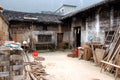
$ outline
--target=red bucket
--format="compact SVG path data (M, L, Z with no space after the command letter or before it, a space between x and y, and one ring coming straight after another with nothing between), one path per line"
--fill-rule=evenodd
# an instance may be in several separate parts
M36 51L34 51L33 54L34 57L37 57L38 56L38 52Z
M76 49L75 52L76 55L78 55L78 49Z

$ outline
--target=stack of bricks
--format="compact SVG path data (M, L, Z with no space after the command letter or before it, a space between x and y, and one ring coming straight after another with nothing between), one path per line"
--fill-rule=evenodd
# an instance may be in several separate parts
M9 52L11 53L10 58L10 72L11 80L24 80L23 71L24 68L23 63L23 57L21 53L21 51L17 50Z
M4 51L0 50L0 80L24 80L24 74L23 73L24 69L23 60L22 51L20 50L2 50Z
M9 59L10 54L6 52L0 52L0 80L10 80L9 70L10 68L10 57Z

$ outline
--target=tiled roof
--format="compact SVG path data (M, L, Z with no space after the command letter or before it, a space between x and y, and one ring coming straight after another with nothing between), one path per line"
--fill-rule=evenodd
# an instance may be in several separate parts
M9 21L13 20L18 21L31 21L29 22L33 21L36 22L40 22L53 23L61 23L60 18L62 17L60 15L52 14L38 13L31 13L21 12L6 10L4 10L3 13L4 15L7 19Z

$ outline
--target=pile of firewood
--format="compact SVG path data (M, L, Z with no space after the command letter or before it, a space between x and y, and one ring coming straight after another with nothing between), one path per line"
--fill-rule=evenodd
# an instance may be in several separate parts
M45 69L44 65L43 67L41 60L42 61L46 59L42 57L35 57L33 62L28 62L24 64L31 66L30 67L30 71L27 72L29 72L32 79L33 80L46 80L45 77L47 75L48 75L45 71L44 67Z

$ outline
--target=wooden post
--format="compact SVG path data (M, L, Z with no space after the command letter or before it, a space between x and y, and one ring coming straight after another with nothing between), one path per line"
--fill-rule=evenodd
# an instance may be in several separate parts
M33 49L34 49L34 44L33 39L33 35L32 31L34 30L34 27L33 23L32 23L30 31L30 43L31 41L30 45L31 44L30 48Z
M58 27L58 32L61 33L62 31L61 24L59 24Z
M100 27L99 22L99 10L96 15L96 26L95 24L96 29L97 39L99 36Z
M110 11L110 28L114 27L113 26L113 22L114 16L114 11L113 6Z
M88 35L89 37L88 32L88 21L86 19L86 42L88 42Z
M71 45L73 50L75 48L74 43L75 45L74 33L74 29L75 25L74 20L72 20L71 29Z

